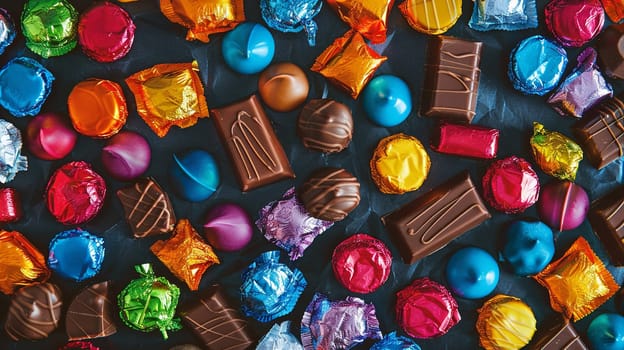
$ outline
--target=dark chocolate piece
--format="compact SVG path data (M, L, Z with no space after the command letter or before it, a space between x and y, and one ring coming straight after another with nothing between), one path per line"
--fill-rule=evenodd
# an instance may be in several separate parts
M242 191L247 191L278 181L289 178L294 178L294 174L284 151L276 136L268 119L257 97L253 95L247 99L228 106L212 110L213 118L219 135L233 163Z
M529 350L587 350L588 348L583 342L579 335L570 322L559 316L547 327L538 331L531 342L528 347Z
M624 79L624 23L620 24L613 24L607 27L599 37L597 45L598 53L601 64L606 74L615 78Z
M117 195L123 207L127 221L131 227L134 237L141 238L153 235L171 232L175 226L176 220L172 205L167 195L157 183L153 179L147 178L138 180L134 185L118 190Z
M230 304L220 286L214 284L204 292L199 300L193 303L179 309L179 314L184 322L189 326L194 333L202 342L207 349L218 349L241 350L254 348L255 340L248 325L246 320L242 318L239 311Z
M427 60L425 67L425 75L423 87L420 112L423 116L441 118L457 122L470 123L475 115L480 74L479 66L482 44L481 42L474 42L446 36L431 36L428 41Z
M591 164L599 170L624 155L624 94L605 100L586 112L584 117L574 126L573 131Z
M332 99L311 99L303 108L298 119L298 134L302 141L305 147L322 152L329 153L339 152L346 148L351 141L353 132L353 120L351 112L347 106Z
M61 289L53 283L44 283L23 288L17 291L12 298L4 328L7 335L15 341L23 339L28 340L38 340L47 338L59 325L61 315L62 299Z
M117 329L114 323L114 306L110 299L109 288L109 281L99 283L95 284L81 291L72 301L67 311L65 319L65 324L66 332L70 341L106 337L116 333Z
M603 244L611 259L612 264L618 266L624 266L624 187L621 187L592 203L588 217L594 231Z
M474 228L491 217L479 194L471 180L468 172L463 172L399 209L382 217L382 221L388 230L391 239L399 250L405 263L411 264L437 251L467 231Z
M312 173L299 192L299 197L307 211L313 216L320 219L330 221L338 221L344 219L351 211L357 207L360 201L360 184L355 176L344 169L328 167L317 170Z

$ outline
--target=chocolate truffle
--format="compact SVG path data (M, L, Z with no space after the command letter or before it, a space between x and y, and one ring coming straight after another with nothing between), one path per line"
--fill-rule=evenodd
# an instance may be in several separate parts
M13 297L8 310L6 322L4 328L7 335L13 340L17 341L22 339L31 340L38 340L47 338L58 326L60 321L62 302L61 297L62 295L59 287L50 283L44 283L20 289Z
M304 107L299 116L297 132L305 147L325 153L333 153L340 152L348 146L352 138L353 132L353 119L350 109L345 105L331 99L311 99Z
M70 341L96 338L109 336L117 332L117 328L113 320L113 310L114 306L109 297L109 281L99 283L95 284L81 291L73 300L69 306L65 319L65 324L66 332Z
M554 229L561 231L574 229L582 224L586 217L589 207L589 197L582 187L570 181L557 181L550 183L543 187L538 203L538 211L541 218L544 222Z
M599 38L597 45L600 62L606 74L615 78L624 79L624 23L620 24L613 24L606 28Z
M131 186L118 190L117 195L121 203L125 213L126 218L130 226L135 238L141 238L157 234L167 233L172 231L176 222L176 218L170 201L167 195L157 183L151 178L141 179Z
M338 221L344 219L351 211L357 207L360 201L360 184L355 176L344 169L338 168L326 167L318 170L312 173L299 192L301 201L308 212L313 216L320 219L330 221Z
M308 80L303 70L294 64L286 62L274 64L263 71L259 77L258 85L258 89L261 96L266 105L272 109L279 112L288 112L293 110L299 106L306 100L309 90Z

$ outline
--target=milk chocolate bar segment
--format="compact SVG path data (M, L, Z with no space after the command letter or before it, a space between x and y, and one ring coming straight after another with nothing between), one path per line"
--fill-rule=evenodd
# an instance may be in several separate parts
M433 253L447 245L448 243L491 217L467 172L463 172L399 209L382 217L382 221L386 227L392 241L399 249L405 263L411 264Z
M614 191L592 203L589 215L589 219L594 231L599 238L610 257L612 265L620 266L624 266L624 187L621 187Z
M529 350L586 350L588 349L571 323L563 318L562 316L557 316L552 324L543 329L539 330L531 343L528 347Z

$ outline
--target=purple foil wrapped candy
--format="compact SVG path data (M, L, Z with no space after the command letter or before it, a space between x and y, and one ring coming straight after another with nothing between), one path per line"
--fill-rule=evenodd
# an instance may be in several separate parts
M571 74L566 78L555 92L548 98L547 102L562 116L568 114L578 118L582 117L583 113L598 102L613 95L613 91L610 85L605 79L598 69L596 65L597 52L592 47L588 47L579 54L577 59L578 65Z
M382 335L379 326L379 322L376 316L374 304L367 304L361 299L354 297L348 297L344 300L330 302L324 294L316 293L304 313L301 324L301 339L305 350L328 350L349 349L361 343L366 339L381 339Z
M334 224L332 222L323 220L312 217L305 209L302 203L296 196L294 187L285 192L281 200L270 202L260 210L259 214L260 218L255 222L258 228L270 242L287 251L291 260L295 260L302 256L304 251L314 240L319 235Z
M256 350L303 350L302 346L293 334L289 332L290 325L290 321L285 321L280 324L274 324L267 334L261 339L256 348Z

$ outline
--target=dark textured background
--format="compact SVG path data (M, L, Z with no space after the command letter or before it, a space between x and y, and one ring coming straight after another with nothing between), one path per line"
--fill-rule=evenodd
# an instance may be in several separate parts
M427 146L434 122L419 117L418 110L427 37L408 27L395 4L390 17L390 39L374 48L389 57L377 73L395 74L405 80L412 90L414 109L407 121L394 128L377 127L367 120L360 103L325 82L323 78L307 69L319 53L349 28L325 5L317 19L319 26L316 47L308 47L303 33L288 34L272 31L276 42L275 62L290 61L304 67L310 80L310 99L328 95L352 107L356 130L350 147L341 153L328 156L305 149L295 135L297 112L277 113L266 110L298 177L241 194L230 164L209 118L202 119L194 127L186 129L172 128L166 138L159 139L137 115L134 99L123 80L133 73L159 63L198 61L209 107L220 107L256 93L257 75L239 75L225 66L220 50L222 35L214 35L208 44L186 41L184 28L168 21L160 12L157 0L143 0L121 5L130 13L137 27L134 45L128 56L114 63L102 64L90 60L78 48L61 57L42 59L26 49L21 34L0 59L1 66L16 55L34 57L56 75L53 91L42 110L67 114L66 99L71 88L83 79L95 77L116 81L124 87L130 113L125 129L138 131L148 139L154 155L147 175L155 177L170 194L178 218L190 218L196 228L200 228L206 210L219 202L233 201L246 208L255 221L259 207L277 198L292 185L299 186L313 170L324 165L341 166L355 174L362 183L362 201L356 210L317 239L293 265L300 269L308 280L308 286L292 313L277 321L292 320L294 333L298 334L302 313L315 292L325 292L332 299L343 298L349 294L334 278L330 263L332 249L346 237L358 232L368 233L386 242L395 256L391 277L385 285L374 293L362 296L367 302L374 302L384 335L399 328L394 320L395 293L415 278L427 276L444 284L444 266L450 255L460 247L476 244L497 257L504 227L515 218L537 218L535 207L520 215L506 215L492 211L492 219L455 240L447 247L411 266L403 264L379 220L380 216L417 197L463 169L468 169L477 185L490 162L437 154L428 148L432 163L431 172L420 190L402 195L382 195L370 179L368 162L377 142L383 137L399 132L415 135ZM106 256L101 273L85 283L68 282L53 275L52 282L60 284L64 294L65 308L81 288L101 280L113 279L115 295L135 276L133 264L152 262L156 271L178 285L182 292L181 303L193 294L150 253L149 247L157 238L133 240L114 191L125 185L106 176L99 158L104 141L80 136L76 147L68 157L59 161L43 161L29 155L29 171L20 173L9 185L18 189L24 203L25 214L22 220L4 228L23 232L45 255L50 240L55 234L69 228L56 222L45 207L44 190L50 174L69 160L87 160L107 179L108 191L102 213L82 228L105 238ZM465 0L461 20L446 34L484 42L477 113L474 123L501 129L499 159L514 154L531 160L528 143L533 121L540 121L548 128L570 135L573 118L558 116L545 102L545 97L523 96L512 88L505 74L509 51L523 38L545 31L542 10L546 1L539 1L540 28L513 32L477 32L466 27L473 2ZM223 183L209 200L199 203L185 202L172 193L166 172L174 154L191 148L202 148L214 154L218 160ZM251 244L238 253L218 253L222 264L209 269L204 276L200 290L218 281L233 300L237 301L241 272L260 252L275 249L256 229ZM188 329L170 333L169 341L163 341L158 332L143 333L130 330L118 320L118 333L108 338L95 340L103 349L166 349L177 344L198 342ZM475 330L476 310L485 300L458 299L463 320L446 335L433 340L417 340L423 349L478 349L478 337ZM502 264L501 279L494 293L506 293L522 298L535 312L539 327L555 313L549 308L547 292L532 279L515 276ZM599 172L583 160L576 181L587 189L592 201L622 182L622 162L618 161ZM604 250L586 222L576 230L559 234L556 241L557 257L580 235L587 237L602 259L608 263ZM0 349L55 349L67 340L62 325L47 341L11 343L0 331ZM575 325L583 335L589 322L601 312L617 310L613 300ZM18 20L24 2L20 0L0 0L0 4ZM245 12L249 20L262 23L257 0L247 0ZM2 110L1 115L24 130L29 118L15 119ZM252 327L262 336L271 325L251 320ZM0 315L4 315L10 299L2 294L0 298ZM620 284L624 278L624 271L608 266ZM71 0L80 12L93 1ZM577 51L569 51L568 73L574 65ZM616 93L624 90L623 82L613 83ZM538 171L542 184L553 179ZM366 343L357 349L367 348L370 344Z

